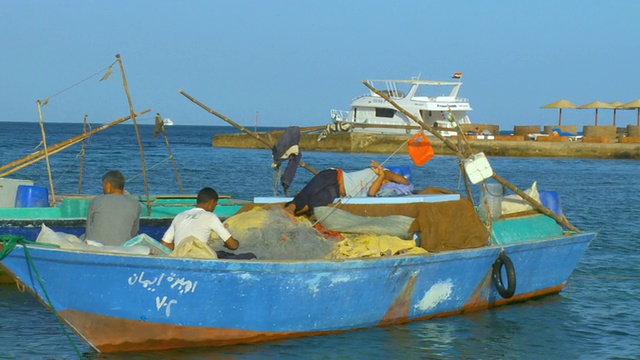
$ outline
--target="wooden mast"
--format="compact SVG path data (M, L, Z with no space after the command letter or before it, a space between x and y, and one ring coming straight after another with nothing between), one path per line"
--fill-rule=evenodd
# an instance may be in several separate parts
M130 114L134 127L139 147L143 177L144 181L144 187L147 205L148 215L151 215L151 206L148 188L148 184L146 170L143 147L139 131L137 124L136 117L133 106L128 87L121 57L118 53L116 56L121 72L123 83L129 106Z
M155 119L156 127L159 126L162 133L163 134L168 151L170 159L171 159L174 171L178 185L180 193L184 194L176 163L170 147L168 137L164 128L164 123L159 113L158 112Z
M41 108L41 101L38 99L36 103L37 105L39 119L39 123L41 131L43 147L47 170L51 197L51 202L50 200L49 205L54 206L56 201L51 171L49 158L49 154L46 139Z
M130 119L130 115L113 121L100 127L56 144L48 148L48 154L51 155L61 151L85 139L94 134L114 125L118 124ZM0 177L3 177L45 158L45 149L38 151L0 167ZM150 111L150 109L145 110L136 114L138 116L146 113Z
M83 170L84 161L85 149L85 143L84 138L81 143L80 162L79 172L78 187L78 194L81 194L82 190ZM87 120L88 115L85 114L83 122L83 134L87 133L86 132Z
M199 101L183 91L179 89L178 92L184 96L210 113L216 116L240 130L253 137L264 144L269 148L273 148L273 144L265 139L264 139L228 118L221 114L211 109ZM317 170L311 167L302 161L300 161L299 164L301 166L316 175L319 172Z

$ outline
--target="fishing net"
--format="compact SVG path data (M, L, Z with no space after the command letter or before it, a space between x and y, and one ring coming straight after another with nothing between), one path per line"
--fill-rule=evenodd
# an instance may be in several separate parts
M405 239L411 237L409 229L415 218L401 215L392 215L381 217L359 216L337 208L324 206L314 208L314 212L316 216L325 228L333 231L363 234L390 235Z
M414 218L403 216L369 217L359 216L342 211L336 216L327 216L335 219L334 223L327 223L344 232L339 233L324 226L313 225L309 220L303 217L294 218L279 207L268 208L255 207L251 210L237 214L224 221L234 238L240 242L239 253L253 252L259 260L319 260L423 254L428 251L416 246L415 240L405 240L411 237L408 230ZM326 211L337 210L326 207ZM213 243L221 244L220 240Z
M337 243L329 257L337 259L346 258L379 257L401 255L413 255L426 254L427 252L424 248L417 247L415 241L411 240L404 240L396 236L386 235L360 234L351 234L343 240Z
M253 210L234 215L226 220L225 224L234 238L239 241L240 245L236 253L252 252L261 260L300 260L323 259L331 252L336 241L331 238L326 239L320 232L313 228L311 222L301 217L294 219L281 208L264 209L256 206ZM214 244L221 244L219 240Z

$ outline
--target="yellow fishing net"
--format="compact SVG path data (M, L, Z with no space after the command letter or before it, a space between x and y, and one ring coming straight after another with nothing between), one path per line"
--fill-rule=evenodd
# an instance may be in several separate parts
M234 238L239 241L240 245L237 252L252 252L261 260L310 260L333 259L419 254L427 253L424 249L417 247L414 240L404 240L396 236L368 234L350 234L342 233L342 238L333 238L319 232L308 219L301 217L294 218L281 208L273 208L267 209L256 207L251 210L234 215L227 219L224 223ZM217 241L211 246L214 247L222 242Z
M331 258L348 258L371 257L375 257L399 255L405 255L424 254L428 251L416 246L415 240L404 240L396 236L386 235L360 234L362 235L352 235L337 243L334 249L329 256Z

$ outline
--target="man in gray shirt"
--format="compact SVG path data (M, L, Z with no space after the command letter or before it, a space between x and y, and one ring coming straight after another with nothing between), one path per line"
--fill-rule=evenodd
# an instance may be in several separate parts
M118 246L136 236L139 229L139 221L141 210L139 202L124 193L125 178L120 171L114 170L106 173L102 178L102 183L104 195L97 196L90 201L86 225L85 239L90 240L97 241L105 245Z

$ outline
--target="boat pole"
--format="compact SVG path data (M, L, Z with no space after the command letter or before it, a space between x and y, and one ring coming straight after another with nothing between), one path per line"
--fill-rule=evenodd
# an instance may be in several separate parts
M262 138L258 135L248 130L244 127L236 123L230 119L219 113L211 109L199 101L183 91L179 88L178 92L193 102L201 107L208 112L216 116L240 130L253 137L267 146L267 147L272 148L274 144ZM312 173L317 175L318 171L311 167L302 161L298 164Z
M464 155L461 151L454 143L440 134L414 115L408 112L384 93L376 89L365 80L362 80L363 84L388 102L399 111L406 115L425 129L441 140L462 160L470 154L470 151L466 150ZM569 229L576 232L581 232L581 231L569 223L567 219L556 214L536 200L517 188L499 175L494 170L492 177L501 184L513 191L532 205L535 209L552 218Z
M468 197L472 204L473 205L475 206L474 200L472 194L471 188L470 186L468 177L462 161L459 158L459 166L460 172L462 175L463 180L467 194ZM463 146L461 142L463 138L459 136L458 139L458 146L461 147ZM461 133L459 126L458 128L458 133ZM465 137L465 141L466 143L466 139Z
M449 105L448 107L450 119L448 120L454 124L458 134L457 143L458 149L461 149L464 153L465 146L471 150L470 145L465 135L463 134L458 122ZM472 194L472 193L467 174L463 162L459 158L459 167L464 183L468 198L475 207L475 203Z
M61 151L89 137L96 133L114 125L118 124L130 119L130 115L126 117L121 118L90 131L84 134L79 135L56 144L48 148L48 153L51 155ZM43 150L38 151L0 167L0 177L3 177L45 158ZM150 111L150 108L137 114L138 116L146 113Z
M50 165L48 148L47 146L42 114L41 107L41 101L37 100L36 104L37 104L38 113L43 145L44 155L45 157L50 189L51 196L51 200L49 203L50 206L55 206L56 201L53 183Z
M85 148L85 139L83 139L81 143L80 162L79 170L78 189L78 194L81 194L82 189L83 171L84 160ZM83 122L83 134L87 133L86 132L87 120L87 116L89 116L85 114Z
M128 87L121 57L118 53L116 56L121 72L123 83L129 106L130 114L134 127L139 147L140 152L141 162L144 184L145 195L147 204L148 215L151 216L151 206L148 189L148 184L145 164L144 153L141 139L139 131L137 124L136 117L133 106Z
M164 128L164 126L162 118L159 113L157 113L156 118L156 127L158 124L158 120L160 125L160 130L163 134L168 151L170 159L171 159L179 189L180 193L183 194L183 190L180 179L175 159L172 153L169 142L168 137Z

